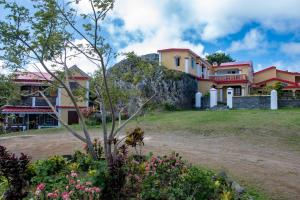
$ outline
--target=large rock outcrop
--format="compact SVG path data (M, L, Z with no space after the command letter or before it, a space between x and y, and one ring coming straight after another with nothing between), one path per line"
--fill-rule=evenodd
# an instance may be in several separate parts
M194 77L184 73L168 69L158 64L158 54L150 54L139 57L136 57L132 59L125 59L113 66L110 70L110 74L118 77L116 82L118 86L125 90L134 88L140 93L132 98L130 108L134 103L134 107L139 105L147 98L148 98L154 94L157 94L150 104L156 107L162 107L168 109L181 109L192 108L194 104L194 96L197 91L197 82Z

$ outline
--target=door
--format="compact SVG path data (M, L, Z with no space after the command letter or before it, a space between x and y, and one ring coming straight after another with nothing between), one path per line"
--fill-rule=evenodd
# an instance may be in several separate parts
M29 114L28 121L29 119L29 129L37 129L39 124L39 122L38 115L34 114Z
M76 111L68 111L68 125L77 124L79 123L78 115Z

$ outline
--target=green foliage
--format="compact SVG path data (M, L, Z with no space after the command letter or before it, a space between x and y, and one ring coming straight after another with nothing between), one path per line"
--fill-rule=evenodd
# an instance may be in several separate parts
M161 157L163 158L153 156L146 164L146 175L143 183L141 195L142 199L175 199L179 192L176 187L178 181L178 177L187 171L187 167L178 154L173 153L173 155Z
M0 6L6 10L8 14L1 19L0 24L0 42L3 48L3 54L0 58L5 61L5 67L12 69L19 69L32 61L33 56L39 61L50 60L54 57L60 54L65 40L71 36L65 31L66 23L62 19L55 0L32 0L32 5L34 5L34 9L30 9L15 2L0 1Z
M4 199L4 194L6 190L7 192L8 186L9 186L8 181L4 176L0 176L0 199Z
M87 172L90 168L90 167L93 163L93 158L92 160L91 156L87 155L88 154L83 153L80 151L75 151L73 158L73 162L75 162L80 166L78 166L80 170Z
M209 171L203 170L197 167L191 167L186 174L183 175L180 180L178 186L181 190L182 199L212 199L216 198L217 194L216 193L216 185L212 178L215 174Z
M126 145L133 147L140 146L144 145L143 138L144 140L144 131L139 127L136 128L132 131L131 132L127 132L127 136L125 142Z
M48 187L49 189L53 187L57 184L63 184L66 182L66 178L62 174L66 173L68 171L67 167L67 163L65 159L61 156L53 156L45 160L39 160L29 166L27 170L27 175L31 178L30 182L35 185L39 183L48 183Z
M162 105L164 109L164 110L169 111L178 111L178 109L175 105L168 102L164 102L163 104L162 102Z
M207 61L211 64L213 64L215 61L219 66L221 63L230 62L234 62L235 60L228 54L226 54L221 52L218 52L211 54L207 56L206 57Z
M19 86L14 83L12 79L14 78L11 76L4 75L0 74L0 107L8 103L9 104L13 104L14 102L15 101L19 99Z
M108 178L109 180L109 175L107 166L107 162L104 160L99 160L101 161L97 161L95 165L95 169L89 171L89 175L93 178L92 179L93 184L105 189Z

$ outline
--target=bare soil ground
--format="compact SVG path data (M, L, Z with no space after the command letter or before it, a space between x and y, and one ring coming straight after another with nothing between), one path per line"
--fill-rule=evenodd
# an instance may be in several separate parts
M150 151L161 154L174 151L178 152L186 159L192 163L212 168L218 170L225 170L232 176L242 183L249 183L259 188L271 197L271 199L289 199L293 200L300 199L300 152L289 148L276 142L278 138L269 136L266 142L266 137L260 136L250 139L248 137L232 135L233 136L206 136L189 133L151 133L147 132L146 143L144 150L145 153ZM27 153L35 159L45 158L48 156L58 154L69 154L77 149L81 149L83 144L68 133L59 130L59 132L50 134L0 137L0 144L5 146L11 151L17 153L22 152ZM97 136L94 130L93 135Z

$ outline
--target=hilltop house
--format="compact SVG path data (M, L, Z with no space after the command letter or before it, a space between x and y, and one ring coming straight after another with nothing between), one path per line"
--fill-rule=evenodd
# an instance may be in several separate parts
M187 73L194 77L198 80L198 88L201 93L205 94L209 92L210 88L216 88L218 91L218 101L226 101L226 91L228 87L234 88L234 96L248 96L253 89L259 92L264 87L278 82L282 83L284 87L283 90L289 91L294 95L300 93L300 73L296 72L290 72L276 69L276 67L270 67L254 73L252 61L242 62L236 62L222 63L219 65L212 65L195 53L189 49L172 48L166 49L158 50L160 64L170 69L177 70Z
M53 111L48 104L37 91L44 90L49 87L53 79L48 73L34 72L24 72L22 73L16 73L15 76L14 82L19 85L21 97L17 103L13 105L6 105L0 108L0 113L4 115L5 121L5 129L20 130L24 130L51 127L59 127L60 125ZM65 89L59 87L55 91L49 90L45 94L57 111L64 122L70 125L78 123L78 115ZM89 99L89 76L76 66L74 66L69 69L70 74L69 81L71 90L81 87L86 88L85 98L77 98L79 107L82 109L88 108L89 104L88 97Z
M281 83L283 87L283 91L285 92L287 96L299 96L300 94L300 73L298 72L292 72L280 70L278 69L274 66L267 68L254 73L254 82L252 86L255 89L259 92L263 92L262 91L264 87L273 85L277 82Z

